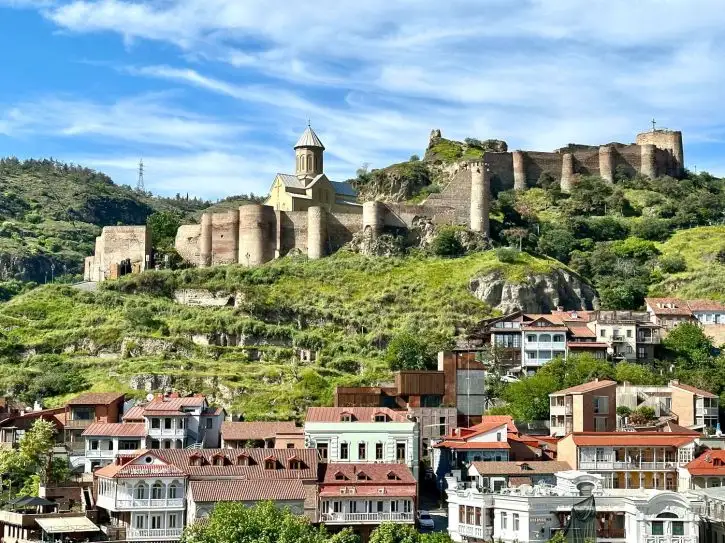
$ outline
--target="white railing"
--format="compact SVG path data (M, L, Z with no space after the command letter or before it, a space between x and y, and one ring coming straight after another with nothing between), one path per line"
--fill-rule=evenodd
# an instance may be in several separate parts
M559 351L566 351L566 342L525 342L525 350L536 350Z
M174 498L172 499L118 499L116 505L118 509L146 509L163 508L184 507L184 498Z
M187 435L187 429L171 428L173 429L155 428L149 428L148 435L154 437L182 438L185 438Z
M109 450L107 449L87 449L85 455L86 457L93 458L114 458L117 453L114 449Z
M662 535L656 536L650 535L645 537L644 543L695 543L696 539L695 536L682 536L666 535Z
M594 470L668 470L672 471L677 469L678 462L672 460L661 462L641 461L643 462L635 461L631 462L625 461L617 461L602 460L598 461L579 461L579 469L585 470L589 469Z
M322 523L347 523L351 522L374 523L379 523L388 521L399 522L414 522L414 517L413 513L323 513L319 516Z
M463 536L472 537L480 539L490 539L493 534L493 528L489 526L485 527L481 526L464 524L459 524L458 529L458 533Z
M182 532L182 528L152 529L147 529L127 528L127 539L131 540L136 539L180 539Z

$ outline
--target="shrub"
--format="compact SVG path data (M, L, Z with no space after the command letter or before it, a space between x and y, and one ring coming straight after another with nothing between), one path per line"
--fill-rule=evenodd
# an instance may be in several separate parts
M514 263L518 260L519 252L514 249L506 248L497 248L496 251L496 256L499 261L503 263Z
M432 243L431 248L432 251L435 255L443 257L455 257L462 256L465 252L464 248L456 236L456 230L453 228L443 228L438 233Z
M622 417L626 417L630 415L632 411L629 407L623 405L616 407L616 414Z
M724 247L720 249L716 255L716 258L717 262L721 264L725 264L725 247Z
M632 227L632 235L646 240L655 241L664 241L669 237L671 225L669 221L661 219L651 218L643 218L635 223Z
M663 255L658 260L661 271L665 273L677 273L687 271L687 266L685 258L679 254L674 254L672 255Z

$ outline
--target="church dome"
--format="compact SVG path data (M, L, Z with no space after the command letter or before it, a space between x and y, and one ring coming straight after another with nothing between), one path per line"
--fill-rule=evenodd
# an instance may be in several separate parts
M321 141L314 131L313 131L309 125L302 134L294 147L295 149L303 147L310 148L319 148L324 150L325 148Z

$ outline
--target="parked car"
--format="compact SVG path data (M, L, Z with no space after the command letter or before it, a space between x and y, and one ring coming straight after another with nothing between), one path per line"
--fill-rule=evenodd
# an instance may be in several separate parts
M418 524L421 529L434 529L434 522L429 512L421 509L418 513Z

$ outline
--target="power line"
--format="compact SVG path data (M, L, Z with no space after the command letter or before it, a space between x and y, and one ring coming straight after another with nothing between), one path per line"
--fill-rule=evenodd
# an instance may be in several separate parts
M144 179L144 168L143 159L140 159L138 173L138 179L136 189L139 192L145 192Z

